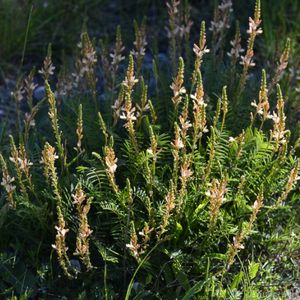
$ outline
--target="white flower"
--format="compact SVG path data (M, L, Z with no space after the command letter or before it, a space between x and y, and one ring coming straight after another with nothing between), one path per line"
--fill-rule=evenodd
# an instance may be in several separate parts
M42 75L52 75L54 74L55 66L51 63L50 65L39 70L38 73Z
M237 249L244 249L244 245L243 245L238 241L236 237L233 237L234 247Z
M256 107L257 107L257 104L255 100L254 99L251 103L251 106Z
M85 232L80 232L79 236L82 238L86 238L90 236L93 231L94 230L92 230L88 228L87 228Z
M205 103L203 98L201 97L202 98L198 98L196 94L195 95L191 94L190 97L191 99L195 100L194 103L194 109L197 109L199 105L200 106L205 108L207 105L207 103Z
M227 28L228 28L228 24L227 26L224 21L221 20L217 22L212 21L211 23L211 27L209 29L210 31L214 31L214 29L218 32L220 32L222 29Z
M223 11L227 9L229 9L229 11L232 11L232 1L230 0L226 0L228 1L224 1L218 6L219 10Z
M187 24L186 23L186 27L185 25L180 26L179 31L180 38L181 37L185 36L185 35L190 33L191 28L193 24L193 23L190 19Z
M186 89L183 87L182 86L179 90L177 84L173 82L170 86L171 90L172 89L174 96L175 97L182 95L186 93Z
M252 207L254 210L258 210L260 207L260 205L258 201L256 199Z
M39 160L40 164L45 164L45 161L43 157L42 157L40 161ZM55 160L59 158L58 155L54 155L53 158Z
M208 128L205 126L203 129L203 133L205 133L209 132Z
M235 41L237 40L233 40L229 43L233 46L232 47L231 49L229 53L228 51L227 54L229 57L233 57L238 58L241 52L242 54L245 51L241 46L240 44Z
M69 230L70 229L66 229L61 227L55 226L56 231L57 229L57 234L63 237L64 237Z
M136 76L132 76L130 79L126 77L124 81L123 80L123 85L128 88L131 87L132 87L136 84L135 83L139 82L137 81L139 80L134 77Z
M135 108L134 106L130 111L126 111L125 109L127 108L122 108L122 111L125 111L121 114L123 115L120 115L120 119L123 119L129 121L135 121L137 119L134 113L136 109Z
M19 88L21 89L16 90L18 91L12 92L11 91L11 95L14 96L17 101L20 102L23 100L23 96L24 92L25 92L23 88Z
M4 176L2 179L1 185L4 187L7 193L11 193L15 188L16 187L12 185L12 182L16 181L15 180L15 178L10 176L11 175L6 175L8 176Z
M176 138L173 144L172 142L172 145L174 148L178 150L184 148L184 145L181 138L177 138L177 140Z
M149 148L145 151L148 151L146 152L153 156L153 152L151 148Z
M31 127L35 127L36 124L34 119L31 119L31 115L29 113L25 113L25 121L23 122L29 122L29 126Z
M138 245L134 245L132 241L131 239L130 244L126 244L126 247L130 249L135 257L138 257L139 255L138 250L140 247L140 245L136 244Z
M115 50L112 52L114 53L110 53L110 57L112 58L112 65L114 65L114 66L119 64L119 63L125 59L125 57L120 54L117 54ZM125 50L124 49L124 47L122 47L121 51Z
M194 43L193 50L197 57L202 58L203 55L210 52L210 50L206 48L206 45L203 50L196 44L195 45Z
M250 56L249 58L246 54L246 56L241 56L241 59L240 64L243 65L248 65L250 67L255 66L255 64L252 60Z
M109 168L109 172L111 173L115 173L117 168L117 164L112 164L114 165L110 165Z
M258 114L260 115L264 115L264 113L263 108L259 108L257 111Z
M182 129L183 130L188 130L188 128L192 127L192 125L189 121L185 121L183 117L181 115L179 118Z
M247 31L248 34L254 33L254 32L258 35L264 32L261 30L263 29L259 28L259 26L261 22L260 20L257 24L250 16L249 18L249 29Z
M186 179L192 176L193 172L189 169L187 168L183 168L182 166L181 171L181 177L185 179Z

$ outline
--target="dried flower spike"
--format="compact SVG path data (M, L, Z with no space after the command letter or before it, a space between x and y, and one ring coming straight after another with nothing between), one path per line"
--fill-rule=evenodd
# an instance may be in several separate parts
M144 18L140 27L136 21L134 21L135 40L134 43L135 49L131 51L131 54L135 57L137 64L137 74L139 75L141 70L143 61L145 54L147 42L146 39L146 21Z
M191 162L191 156L189 155L184 155L180 170L180 179L181 185L180 194L180 198L179 209L181 210L184 197L185 197L187 190L187 183L193 174L193 172L190 168Z
M66 239L65 241L66 233L70 230L67 229L63 214L62 201L62 197L59 188L57 170L56 172L55 161L58 157L55 153L55 148L48 143L46 143L42 152L42 157L41 162L44 166L44 174L47 180L51 185L55 199L56 203L56 209L58 221L58 225L55 228L57 232L55 242L55 244L51 246L56 250L58 256L58 260L64 272L67 276L71 278L72 276L69 271L70 265L69 259L67 253L68 249L66 245Z
M166 195L165 199L164 216L163 214L162 224L160 225L160 229L158 235L158 240L160 239L163 234L167 231L167 228L170 222L170 218L175 207L176 196L175 195L175 189L174 184L172 180L170 180L170 183L167 195Z
M69 95L73 88L73 82L72 76L69 71L67 66L66 59L64 53L62 58L63 62L58 73L57 80L55 95L57 98L58 99L62 99L63 96Z
M23 144L20 145L18 150L15 144L14 140L12 136L10 136L11 151L11 155L10 160L14 163L15 169L17 176L17 180L22 192L25 199L27 198L28 200L28 195L26 190L26 186L32 191L33 191L33 187L32 180L30 172L30 166L32 166L32 162L27 158L27 156L25 148ZM25 176L28 185L25 185L23 181L23 175Z
M175 134L175 138L173 143L171 143L171 144L174 149L176 153L181 149L184 148L184 145L182 141L180 133L181 131L178 125L177 124L177 123L174 124ZM177 158L177 155L176 156Z
M137 127L140 127L144 115L150 108L148 101L148 87L149 86L145 85L143 77L141 77L141 98L139 104L136 104L137 110L137 115L138 119L137 123Z
M210 200L210 224L209 226L211 230L214 228L217 222L218 217L221 205L225 199L225 194L227 190L226 188L227 184L227 179L223 177L220 181L217 179L213 179L211 186L207 194Z
M166 5L168 9L169 21L169 26L166 28L168 36L170 43L170 48L169 46L170 51L170 55L172 64L172 69L175 74L176 65L177 45L177 37L179 33L179 29L180 27L178 23L180 19L179 14L179 10L180 0L171 0L170 2L166 2Z
M37 85L34 81L35 69L33 69L30 73L24 80L24 89L26 97L26 100L30 110L31 112L33 108L33 93L37 86Z
M196 57L194 65L194 69L192 78L192 82L195 83L197 79L198 73L200 70L202 61L204 54L209 53L210 51L206 46L206 38L205 25L205 21L202 21L201 23L200 36L199 40L199 44L194 44L193 48L194 54L195 52Z
M145 252L149 245L150 240L150 236L151 234L154 230L154 228L151 228L147 222L145 222L144 225L143 229L139 232L139 235L142 236L142 241L141 248L142 248L140 252L141 254Z
M53 147L48 143L46 143L42 152L42 157L40 161L40 163L44 165L44 175L47 180L49 180L52 173L56 175L55 160L59 158L58 157L55 152L55 148Z
M123 82L123 84L127 93L128 93L131 95L134 85L138 82L138 79L135 78L134 69L134 60L132 55L130 53L129 57L129 61L127 70L125 79Z
M130 224L131 226L130 243L125 245L127 246L125 247L129 248L129 249L134 257L137 259L139 259L140 253L141 255L140 250L141 246L138 241L138 237L136 233L135 226L133 221L132 220Z
M137 108L133 107L131 96L132 98L132 93L134 85L139 81L135 78L134 71L134 62L133 57L130 53L129 60L129 62L125 79L123 82L124 90L124 96L125 102L123 107L122 108L123 113L121 114L120 119L126 120L124 126L127 130L129 134L130 139L136 150L138 149L138 146L137 141L135 135L135 131L134 124L137 119L136 109Z
M125 89L124 85L121 85L120 91L118 97L115 101L116 102L112 105L113 113L113 125L114 127L117 123L121 115L121 109L122 109L125 96Z
M223 114L222 119L221 130L223 130L225 124L226 116L228 112L228 103L227 90L227 86L224 86L222 90L221 105L222 105L221 108Z
M53 93L49 84L46 80L45 83L47 98L49 106L49 110L48 114L50 118L52 126L52 127L56 141L56 145L59 152L60 157L63 163L64 161L65 163L65 155L64 148L62 142L62 134L59 128L58 119L58 115L56 105L56 101L54 93Z
M115 180L115 173L117 169L117 162L118 160L116 156L113 148L112 145L110 146L105 146L104 149L105 162L106 170L105 168L108 177L113 188L116 193L119 191L117 190L119 190Z
M286 200L289 194L294 188L297 182L298 181L300 180L299 173L299 160L297 160L294 167L292 169L290 173L284 190L276 202L275 207L277 207Z
M120 64L125 58L122 54L124 52L125 48L123 45L121 32L121 28L122 27L118 26L116 32L116 38L115 45L111 53L110 52L110 56L112 59L111 65L110 69L111 68L113 82L113 86L114 88L115 79L117 74L118 68Z
M82 108L82 104L79 105L78 113L77 126L76 130L77 140L77 149L80 153L82 149L81 150L83 135L83 125Z
M16 188L14 184L15 178L10 176L7 166L7 165L1 153L0 154L0 162L2 169L2 177L1 186L3 186L7 194L7 199L10 206L14 209L16 208L16 204L15 200L13 196L13 193L15 189Z
M236 106L238 102L240 97L244 89L246 82L249 68L255 66L255 64L253 61L254 52L253 47L254 49L254 43L257 35L262 34L262 29L259 27L261 23L261 5L260 0L256 0L254 15L254 18L249 17L249 28L247 32L249 35L247 46L247 50L245 56L241 56L241 59L240 64L243 65L243 69L239 82L237 89L235 100L235 104Z
M179 58L179 63L177 75L172 84L170 87L173 92L173 94L172 101L175 107L176 108L177 108L182 99L182 97L186 92L186 90L184 86L183 87L184 79L184 62L182 57Z
M199 70L197 75L196 88L195 93L190 96L193 101L193 126L192 126L194 130L193 137L193 141L192 146L195 150L197 142L201 139L203 133L209 132L206 126L206 109L205 109L207 105L204 101L204 92L201 74Z
M241 249L244 249L243 241L251 234L251 231L254 225L255 220L257 219L257 215L259 211L263 205L263 201L264 197L262 190L258 193L258 194L256 199L252 207L252 214L251 214L249 222L242 224L242 228L239 231L236 236L233 237L233 243L229 245L227 253L227 271L233 263L235 258L235 257Z
M290 40L291 39L287 38L285 46L278 63L273 79L268 88L269 90L269 94L273 89L273 88L279 81L285 69L287 68L288 64L290 49Z
M73 202L76 206L79 218L79 225L78 234L76 240L76 249L74 255L78 255L88 270L90 270L92 267L90 259L89 238L92 232L89 225L87 216L89 212L92 199L87 197L82 189L80 185L79 185L76 190L72 195L74 200Z
M220 49L222 49L222 43L223 43L226 32L227 29L230 28L230 14L232 11L232 1L230 0L222 0L221 4L219 5L215 11L214 18L214 19L211 23L211 27L208 29L213 32L212 42L213 46L213 50L214 54L217 54Z
M37 72L42 75L43 79L49 81L49 77L54 74L55 67L52 62L52 53L51 44L48 45L47 55L45 59L44 60L42 68Z
M96 85L97 81L95 68L97 61L97 57L95 48L92 42L89 37L88 33L86 31L81 33L81 40L78 46L80 49L80 57L77 59L75 67L76 67L76 72L72 74L75 80L74 82L74 86L77 87L83 82L82 79L86 79L86 82L90 88L92 93L94 103L96 108L98 107Z
M286 117L284 111L284 101L281 90L281 89L278 83L277 85L277 102L276 109L277 107L277 112L273 112L272 118L273 122L273 129L271 133L272 137L272 138L275 142L275 150L277 150L281 144L282 145L283 145L287 143L286 136L286 134L290 131L286 130L285 123Z
M263 68L262 73L261 84L259 94L259 100L257 104L254 100L251 104L252 106L256 108L256 110L253 116L252 117L252 126L254 122L257 115L259 115L260 118L262 122L260 128L262 128L264 123L267 119L272 119L272 115L269 112L270 106L268 98L268 92L266 78L266 73L264 69Z
M70 266L70 262L67 254L68 248L66 245L66 234L68 233L69 229L66 228L66 225L64 220L62 216L61 215L58 222L58 226L55 226L56 231L55 244L52 244L52 248L56 251L58 258L59 263L64 272L67 277L71 278L74 277L70 274L69 270Z
M231 57L231 65L234 66L235 66L240 56L240 54L244 52L245 51L241 46L241 36L240 31L239 22L237 22L236 27L236 31L234 41L233 39L230 43L232 47L230 51L226 54L230 57Z
M187 134L188 129L191 127L192 127L192 125L189 120L188 118L189 108L189 98L190 97L186 96L183 109L181 115L179 116L179 120L181 128L181 136L184 144L186 144Z

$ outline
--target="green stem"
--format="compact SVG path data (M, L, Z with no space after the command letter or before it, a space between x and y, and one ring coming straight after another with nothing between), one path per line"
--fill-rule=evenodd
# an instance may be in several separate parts
M125 298L125 300L129 300L129 296L130 296L133 285L133 282L139 270L150 255L157 247L160 243L158 242L147 254L142 260L136 269L132 277L128 286Z
M33 4L30 9L30 10L27 23L25 36L23 48L22 53L21 63L20 64L20 69L23 65L23 64L25 56L26 47L28 39L30 23L31 23L31 19L33 10Z
M104 285L105 295L105 299L108 300L108 296L107 283L107 264L105 260L104 265Z

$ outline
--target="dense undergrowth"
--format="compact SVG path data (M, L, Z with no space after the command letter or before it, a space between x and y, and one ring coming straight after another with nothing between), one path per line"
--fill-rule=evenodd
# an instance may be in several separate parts
M251 299L285 299L296 295L299 277L299 175L298 137L293 114L287 114L293 120L290 124L286 115L289 110L284 92L290 95L293 82L287 72L291 52L295 52L294 41L286 38L273 67L260 59L254 44L263 36L260 1L256 2L247 32L240 31L238 22L230 40L232 2L224 0L216 8L209 41L204 20L200 25L200 34L195 43L191 31L190 12L186 2L170 1L167 5L168 56L149 44L147 21L134 22L135 41L129 52L122 39L122 28L118 27L112 48L107 40L91 40L84 26L73 62L65 59L58 69L53 66L51 44L42 67L20 78L13 94L16 110L14 126L1 126L1 150L0 161L2 173L0 207L0 296L5 299ZM46 96L38 101L33 97L38 77L42 78Z

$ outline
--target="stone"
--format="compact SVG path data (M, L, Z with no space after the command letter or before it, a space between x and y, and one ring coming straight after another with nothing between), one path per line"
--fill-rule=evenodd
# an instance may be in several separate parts
M34 100L39 101L41 101L45 96L46 98L46 93L45 88L44 86L39 86L34 90L33 95Z

